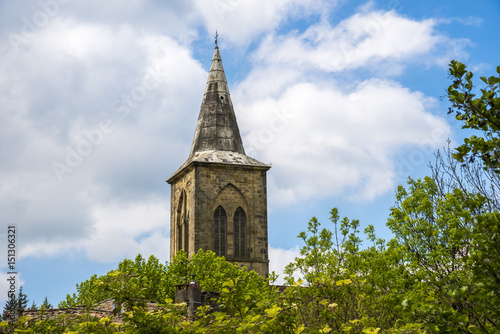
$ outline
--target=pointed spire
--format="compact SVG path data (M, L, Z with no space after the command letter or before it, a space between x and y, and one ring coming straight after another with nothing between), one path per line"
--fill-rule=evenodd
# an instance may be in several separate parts
M215 163L232 165L251 166L268 170L271 166L250 157L246 156L240 135L221 59L218 46L215 46L212 62L200 111L193 141L189 157L184 163L167 181L171 184L176 180L194 163Z
M212 62L201 107L190 154L190 157L198 152L211 151L230 151L245 154L236 119L220 55L218 46L215 46Z

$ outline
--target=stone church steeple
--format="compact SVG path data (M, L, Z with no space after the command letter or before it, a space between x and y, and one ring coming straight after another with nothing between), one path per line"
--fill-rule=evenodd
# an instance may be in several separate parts
M196 129L190 155L191 156L197 152L207 151L212 150L236 152L241 154L245 154L234 111L218 47L216 46L214 52L211 66L206 86Z
M200 249L211 250L230 261L238 263L266 277L268 273L267 196L266 173L270 166L247 156L244 150L218 47L216 46L214 52L191 149L188 159L181 166L167 181L171 186L171 207L170 254L171 260L177 251L183 250L190 256Z

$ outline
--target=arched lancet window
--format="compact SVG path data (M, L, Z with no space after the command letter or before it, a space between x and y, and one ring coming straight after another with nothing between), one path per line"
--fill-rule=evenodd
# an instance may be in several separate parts
M227 216L225 210L220 206L214 211L214 252L219 256L226 256L226 234Z
M234 257L245 257L246 253L246 215L244 210L240 207L235 211L234 218L234 226L233 224L234 230Z
M177 250L183 250L187 253L189 253L189 218L187 210L187 204L185 191L182 191L179 201L177 211L177 235L176 240L177 246Z
M189 213L185 211L183 222L184 227L183 225L184 240L183 244L184 248L184 250L189 256Z

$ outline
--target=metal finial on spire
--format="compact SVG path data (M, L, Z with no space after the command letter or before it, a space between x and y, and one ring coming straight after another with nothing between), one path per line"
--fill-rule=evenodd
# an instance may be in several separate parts
M215 40L215 44L217 47L218 40L218 36L219 36L217 31L216 29Z

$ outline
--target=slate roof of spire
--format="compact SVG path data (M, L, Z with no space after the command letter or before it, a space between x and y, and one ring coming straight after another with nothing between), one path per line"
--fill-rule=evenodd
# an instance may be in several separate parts
M218 47L216 46L214 52L211 66L200 111L200 112L191 149L190 156L198 152L213 150L224 151L230 151L245 154L230 95Z
M170 181L186 167L194 162L232 164L262 167L269 169L270 165L265 164L247 156L244 150L226 79L218 46L216 46L214 52L199 116L189 157L186 161L167 181Z

